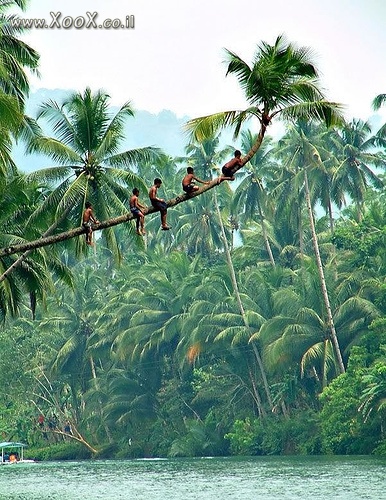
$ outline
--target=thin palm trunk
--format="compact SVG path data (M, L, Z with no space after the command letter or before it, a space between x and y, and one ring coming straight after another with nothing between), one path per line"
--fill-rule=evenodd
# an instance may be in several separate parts
M332 208L331 199L329 199L328 204L328 212L330 224L330 231L332 235L334 232L334 227L333 212Z
M327 314L328 321L328 325L330 332L330 337L333 344L335 353L341 374L345 372L345 369L339 344L335 328L329 297L324 274L323 267L320 255L318 242L315 227L308 181L307 171L305 167L304 172L304 176L306 200L307 208L309 216L313 244L317 265L319 275L321 283L321 288Z
M108 425L107 424L104 418L102 401L98 398L99 409L100 415L102 420L106 435L110 444L111 442L112 444L113 440L112 435ZM92 356L90 356L90 363L91 371L95 386L98 392L100 388L99 386L99 382L97 378L95 367L95 364Z
M242 302L235 272L226 236L217 199L216 193L215 192L214 197L215 204L220 226L222 239L224 244L225 253L233 287L241 316L246 329L250 333L250 326L248 322ZM260 354L255 344L252 342L252 346L261 375L268 402L271 410L273 407L272 399L265 371Z
M262 418L266 418L266 413L261 398L260 394L255 382L255 378L249 366L248 370L249 376L253 390L253 393L256 404L259 414Z
M305 252L304 247L304 235L303 222L302 217L301 208L297 211L298 213L298 221L299 241L300 256L303 258ZM299 192L298 191L298 201L300 198Z
M259 149L261 145L265 135L266 130L266 126L262 122L260 128L256 141L248 152L242 159L242 164L235 169L235 173L236 172L250 160L255 154Z
M257 202L258 212L259 214L262 231L264 241L269 258L270 262L273 268L276 265L268 237L267 231L263 214L261 208L259 200Z

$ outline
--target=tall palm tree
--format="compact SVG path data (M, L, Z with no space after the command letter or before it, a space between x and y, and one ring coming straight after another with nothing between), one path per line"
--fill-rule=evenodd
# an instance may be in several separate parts
M376 188L383 188L383 183L378 175L371 168L372 166L385 168L386 162L378 152L373 150L377 139L370 133L372 132L370 124L361 120L352 120L352 122L345 124L339 133L339 139L337 142L337 150L334 151L337 164L335 170L333 181L336 185L343 184L343 188L356 206L358 220L361 220L363 213L363 206L365 193L370 185Z
M326 313L324 300L315 270L315 265L309 260L309 265L290 286L283 286L272 293L273 314L262 326L256 336L264 347L264 360L268 368L276 372L296 370L302 378L307 371L315 378L319 392L340 370L330 333L330 319ZM360 339L366 331L371 321L379 316L379 311L370 301L360 297L358 291L352 289L349 294L343 287L343 277L338 276L338 284L335 279L335 271L330 267L326 272L328 283L333 282L337 287L331 294L331 305L334 324L338 332L347 360L350 347Z
M308 215L314 252L317 264L317 268L320 280L320 284L325 304L326 313L328 317L328 323L330 330L331 341L334 347L335 353L340 370L343 373L345 369L334 323L329 296L323 266L315 224L315 218L314 214L315 200L312 196L313 187L309 181L310 172L317 166L321 164L321 159L318 150L312 142L312 138L308 138L309 125L304 122L298 122L297 126L292 127L292 143L289 148L285 151L287 158L285 161L291 165L295 165L297 172L295 179L298 186L302 186Z
M218 203L216 203L217 214L220 222L221 231L224 247L226 259L234 292L238 307L247 335L251 337L252 331L249 320L246 313L239 287L228 244L224 227L222 221L221 214ZM259 351L256 345L253 342L251 345L257 362L270 408L272 409L272 400L265 370Z
M243 159L243 164L250 160L259 148L265 135L267 128L276 117L284 119L316 119L330 125L341 120L340 105L326 100L319 85L317 70L311 58L311 51L305 47L297 48L294 44L288 43L281 34L272 46L264 41L258 47L251 66L233 52L226 50L228 61L227 75L232 74L236 76L243 91L250 107L240 111L227 111L191 120L186 127L194 137L199 140L205 137L213 137L219 129L230 126L234 128L236 137L239 133L243 124L252 118L257 118L259 125L259 130L256 141ZM236 172L242 165L235 169Z
M251 107L241 111L228 111L192 120L187 124L187 128L195 139L200 140L206 137L214 137L222 127L233 126L237 135L245 121L251 118L256 118L260 124L256 142L243 159L243 165L255 154L261 144L268 126L276 117L287 119L301 118L306 119L314 118L323 121L328 125L341 121L340 105L326 100L319 86L318 73L311 59L309 48L298 48L284 40L283 36L278 36L273 46L263 41L258 47L251 67L234 53L227 51L229 61L227 74L235 74ZM81 165L88 164L87 156L79 162L79 155L70 154L67 149L59 149L55 143L55 148L46 149L55 157L60 154L60 159L64 158L67 166L76 165L82 173ZM182 195L168 201L169 208L197 196L217 185L218 181L214 180L191 195ZM18 251L51 244L60 240L51 238L37 242L32 242L26 247L18 247ZM76 231L63 233L60 242L80 234ZM57 130L65 134L67 126L63 119L58 121ZM101 228L107 228L127 220L105 221ZM84 181L80 181L82 191L85 191ZM38 149L44 151L44 144ZM60 202L61 196L55 201ZM5 252L15 251L9 249Z
M0 0L0 106L1 132L2 140L0 146L1 156L3 156L3 142L10 131L14 137L25 139L29 137L35 128L34 121L24 114L25 99L29 93L29 84L27 71L38 76L39 53L19 38L23 34L27 31L20 23L16 23L18 16L14 14L8 16L5 11L16 6L24 11L29 0Z
M149 147L119 152L119 147L124 135L124 124L127 118L133 116L134 112L129 102L125 103L113 116L109 108L109 96L101 90L94 93L88 88L82 93L73 93L60 105L52 100L43 104L37 119L45 118L53 129L55 137L44 136L41 132L31 142L28 149L30 153L37 152L49 156L58 166L42 169L29 175L29 178L50 183L56 187L35 213L33 217L37 218L45 211L50 212L55 220L61 220L65 214L72 225L81 225L81 219L85 201L89 200L94 206L99 219L106 219L128 212L127 201L129 197L129 189L135 185L145 190L144 182L130 169L142 161L149 161L157 158L161 152L156 148ZM120 258L120 249L113 229L107 228L103 235L109 248Z
M220 212L220 204L217 195L215 191L213 197L215 211L217 215L217 221L220 231L220 242L223 248L231 281L233 290L236 300L241 318L248 336L251 336L250 327L243 303L239 288L238 282L235 270L233 265L226 227L223 220L224 216L224 210ZM215 161L221 160L225 154L220 154L215 150L219 143L218 136L214 138L208 138L200 144L191 143L188 148L191 152L190 160L197 163L206 178L215 165ZM260 354L256 346L252 344L253 351L257 362L269 404L272 406L270 392L264 368L261 359ZM259 400L258 405L262 412L262 406ZM256 396L259 394L255 391ZM254 382L252 377L252 384Z

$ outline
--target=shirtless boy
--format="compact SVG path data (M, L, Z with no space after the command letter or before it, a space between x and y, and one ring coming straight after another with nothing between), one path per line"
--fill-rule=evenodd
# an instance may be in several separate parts
M93 245L92 238L92 232L93 234L92 225L93 223L96 224L100 222L95 218L93 211L93 209L91 203L87 201L85 204L85 209L83 213L83 216L82 225L87 228L86 237L86 244L89 245Z
M243 165L243 161L241 158L241 153L238 149L234 153L234 158L227 162L222 168L222 174L219 179L219 183L226 180L231 180L231 181L235 180L234 173L233 171L235 167L240 165L241 166Z
M166 220L167 216L167 205L164 199L158 197L157 192L160 187L162 183L161 179L155 177L153 186L149 189L149 196L151 203L153 207L160 211L161 221L161 230L168 230L171 228L167 224Z
M136 230L137 234L142 235L146 233L144 229L144 215L141 210L147 208L139 202L139 188L134 188L132 192L133 193L129 200L130 210L136 220Z
M182 190L188 194L198 190L199 188L198 186L194 184L194 181L196 181L203 184L209 184L209 181L204 181L196 177L194 173L194 169L191 167L187 167L187 173L184 177L182 181Z

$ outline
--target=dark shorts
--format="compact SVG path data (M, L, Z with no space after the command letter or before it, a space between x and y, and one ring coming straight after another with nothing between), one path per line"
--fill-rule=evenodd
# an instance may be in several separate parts
M166 202L163 202L151 200L151 202L152 206L158 210L162 213L166 213L167 211L167 206Z
M131 207L130 210L134 217L138 218L142 215L141 214L140 210L136 207Z
M229 168L225 166L223 166L222 169L222 174L226 177L233 177L234 174L233 173L232 169Z
M83 222L82 225L83 227L90 228L91 230L92 226L92 222L90 221L86 221L88 222Z
M194 184L190 184L186 186L183 185L182 187L183 191L189 194L190 193L194 191L195 184L194 186Z

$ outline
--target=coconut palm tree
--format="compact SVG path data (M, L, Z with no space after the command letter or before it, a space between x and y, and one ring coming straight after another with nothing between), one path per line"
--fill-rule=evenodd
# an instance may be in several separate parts
M25 255L22 262L12 256L4 256L0 258L0 291L1 303L0 308L5 316L7 312L15 316L25 300L25 295L29 296L32 315L34 315L37 299L43 300L53 290L53 277L71 280L70 273L66 268L55 250L47 253L44 249L39 249L32 255ZM22 241L33 238L47 221L43 215L35 227L25 224L29 217L36 209L47 194L43 186L39 186L35 183L26 182L22 175L17 175L11 180L0 185L0 243L5 245L10 241Z
M297 48L294 44L288 43L281 34L272 46L264 41L258 46L251 66L233 52L226 50L228 61L227 75L232 74L236 76L243 91L250 107L244 110L234 111L227 111L191 120L187 125L188 131L198 140L207 137L213 137L222 128L230 126L234 128L235 136L239 134L243 123L253 118L258 120L259 130L256 141L243 159L243 165L250 160L259 148L265 135L267 128L276 117L286 120L302 119L306 120L313 119L324 122L328 125L341 121L340 105L326 100L319 85L317 70L311 58L311 51L305 47ZM242 165L235 168L236 172Z
M368 188L372 186L379 189L383 187L383 183L378 174L373 171L371 167L378 167L385 168L386 162L378 152L374 150L374 146L377 142L376 137L372 135L371 125L367 122L355 119L345 125L339 132L339 139L337 142L337 149L334 151L336 164L333 179L334 185L342 185L341 189L343 189L356 206L358 220L360 221L363 215L363 207L365 194Z
M51 101L42 104L37 120L45 118L53 129L55 137L45 136L41 133L37 134L31 142L28 149L30 153L38 152L49 156L58 166L42 169L29 175L28 178L52 184L55 188L35 213L31 223L46 211L52 214L53 219L61 221L64 217L74 226L80 226L85 202L88 199L94 206L97 216L101 221L128 212L127 200L130 188L135 186L146 192L146 187L138 176L131 170L141 161L147 162L157 159L161 152L156 148L149 147L119 152L119 147L124 135L124 122L135 113L128 101L113 116L109 108L109 96L101 90L94 93L88 88L82 93L72 93L60 106L57 102ZM120 249L113 229L107 228L103 233L107 246L114 251L117 258L121 257Z
M238 288L234 289L235 279L224 266L216 266L203 282L195 291L190 312L186 317L182 328L180 341L177 348L177 353L183 362L195 366L218 365L231 374L236 383L235 388L236 393L240 388L254 402L254 406L262 417L266 415L266 407L272 407L270 399L270 392L265 376L264 368L260 363L260 356L256 345L249 344L249 340L253 332L260 326L263 319L257 311L258 307L253 299L240 292ZM262 392L267 395L264 399Z
M312 142L312 138L308 138L309 125L304 122L298 122L297 126L291 128L292 132L292 140L289 148L286 148L284 152L287 156L286 162L291 165L295 165L296 173L295 180L297 186L301 186L306 204L314 252L317 264L317 268L320 280L320 284L325 304L326 312L330 329L331 340L334 347L336 357L341 372L345 371L342 355L336 333L331 307L328 290L326 284L315 223L314 209L315 205L315 200L312 195L313 187L309 179L310 173L316 166L322 163L318 150Z
M319 392L334 377L341 371L330 334L330 320L326 313L323 295L319 284L314 262L307 258L308 266L290 286L283 286L272 293L272 317L265 322L256 334L256 338L260 341L263 347L263 358L268 369L275 372L292 371L302 378L306 373L315 378ZM333 321L340 338L344 354L347 360L350 347L363 336L372 320L379 316L379 311L370 301L360 296L360 290L352 290L349 295L343 285L343 277L339 276L336 284L336 272L331 267L326 270L327 281L335 283L336 289L331 294L331 306L333 313Z
M226 51L229 61L227 74L235 74L251 107L241 111L229 111L191 120L186 127L197 141L207 137L215 137L221 128L231 126L235 128L235 135L239 133L243 123L251 118L256 118L260 124L256 142L243 159L243 165L253 156L260 147L268 126L275 118L292 119L298 118L323 120L328 126L341 120L340 105L326 100L319 86L318 73L310 57L310 50L304 47L298 48L293 44L287 43L282 36L278 36L273 46L263 41L258 47L251 67L238 56L230 51ZM56 143L54 148L46 149L55 158L58 153L61 159L65 159L67 168L73 165L74 169L87 174L88 170L81 167L90 164L87 154L79 161L79 154L73 155L66 149L60 149ZM21 251L66 240L82 233L78 231L62 233L60 238L51 238L31 243L27 246L8 248L4 252ZM204 192L217 186L218 182L214 180L191 195L182 195L168 201L168 206L171 207L200 195ZM97 227L109 228L116 224L130 220L125 216L107 221ZM76 195L71 198L79 199L79 191L85 193L85 181L80 178ZM59 133L65 133L68 128L62 118L57 125ZM55 200L62 209L63 204L62 195ZM34 149L44 151L44 143L40 142L40 147ZM99 180L92 175L94 182ZM70 197L66 195L65 202ZM69 130L69 137L73 134ZM63 175L68 175L69 170Z
M23 116L24 106L24 101L29 92L29 84L26 69L37 75L38 73L37 69L39 60L39 54L27 44L18 38L25 32L25 28L14 22L17 17L16 15L7 15L6 11L11 8L16 6L24 10L27 4L27 0L0 0L0 109L1 129L2 143L10 130L16 136L21 131L20 126L25 126L23 131L27 131L30 120Z

